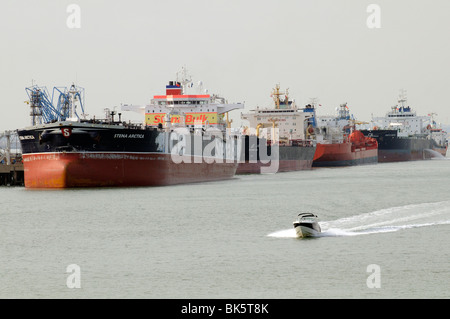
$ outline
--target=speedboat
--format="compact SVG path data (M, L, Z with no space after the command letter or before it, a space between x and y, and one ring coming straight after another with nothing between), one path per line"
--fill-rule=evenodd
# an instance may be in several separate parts
M300 213L298 216L298 220L294 222L293 221L294 228L298 237L312 237L317 236L321 233L321 229L318 222L318 217L315 215L311 213Z

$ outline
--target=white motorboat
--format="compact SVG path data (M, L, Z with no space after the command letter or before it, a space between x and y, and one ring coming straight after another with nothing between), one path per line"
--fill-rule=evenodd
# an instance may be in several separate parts
M318 221L318 217L315 215L311 213L300 213L298 216L298 220L294 222L293 221L294 228L298 237L312 237L317 236L321 233L321 229L319 224Z

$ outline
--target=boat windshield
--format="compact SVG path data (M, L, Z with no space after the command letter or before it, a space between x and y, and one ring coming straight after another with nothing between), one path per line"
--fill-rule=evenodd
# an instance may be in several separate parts
M316 222L316 218L314 217L302 217L301 220L305 222Z
M303 219L306 218L317 218L317 216L311 213L301 213L297 216Z

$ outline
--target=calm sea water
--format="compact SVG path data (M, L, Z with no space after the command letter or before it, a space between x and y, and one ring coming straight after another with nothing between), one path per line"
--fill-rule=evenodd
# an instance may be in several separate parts
M403 163L392 163L333 169L323 168L291 173L239 176L229 181L151 188L118 188L67 190L29 190L22 188L0 187L0 298L413 298L450 298L450 161L444 159ZM318 239L296 239L292 225L298 213L303 211L313 212L319 216L323 234ZM72 274L67 267L74 264L79 266L81 289L68 289L67 280Z

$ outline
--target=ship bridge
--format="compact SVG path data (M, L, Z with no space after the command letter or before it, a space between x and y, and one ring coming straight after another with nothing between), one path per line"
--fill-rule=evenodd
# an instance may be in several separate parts
M284 92L280 91L280 86L278 83L272 91L271 97L273 97L274 103L272 107L267 107L263 108L257 107L248 113L241 114L241 119L249 122L250 128L255 129L258 135L258 128L271 126L278 129L280 138L291 140L307 140L306 132L305 132L308 119L312 118L313 114L304 111L296 106L295 101L289 99L288 88ZM270 132L267 132L267 138L270 138Z
M402 89L398 102L399 102L399 105L392 106L391 111L387 113L385 117L374 117L372 121L376 127L380 129L397 130L399 136L411 136L428 134L427 129L427 124L430 123L431 117L429 116L418 116L415 111L414 112L410 106L406 106L407 101L405 93Z
M166 88L166 95L155 95L150 104L145 107L145 122L147 126L156 126L160 125L167 126L170 118L170 124L183 124L189 127L199 126L224 128L227 124L227 120L224 118L226 113L233 110L244 108L244 105L240 103L229 104L225 99L217 95L203 94L184 94L182 83L170 81Z

